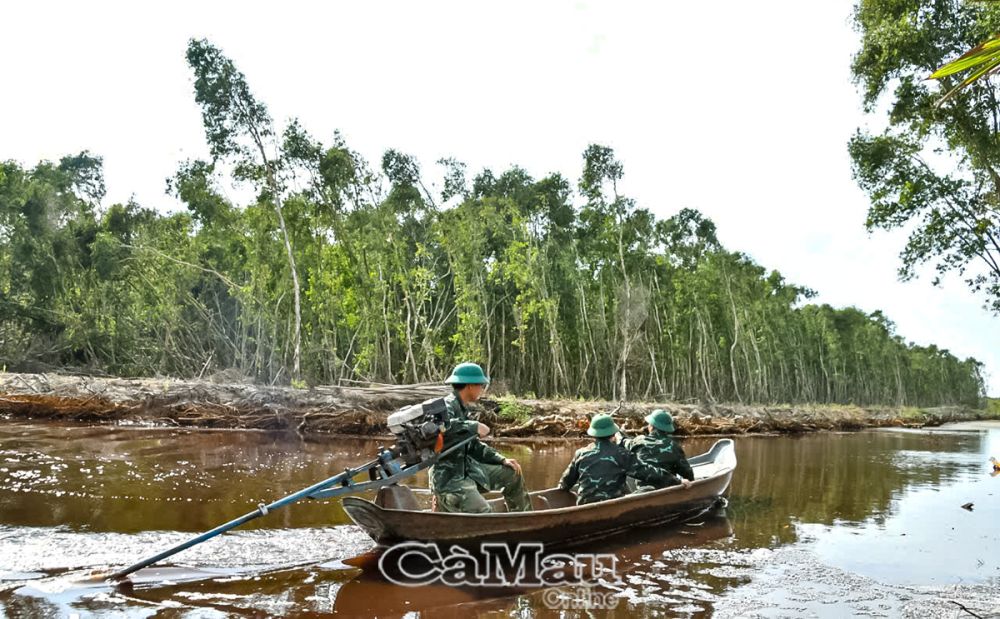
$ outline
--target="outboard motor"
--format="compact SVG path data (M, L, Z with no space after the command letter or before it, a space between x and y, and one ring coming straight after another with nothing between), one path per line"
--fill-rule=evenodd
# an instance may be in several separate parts
M389 415L387 422L389 429L396 438L396 450L406 465L413 465L429 458L435 453L440 452L443 446L443 434L448 415L447 407L443 398L426 400L422 403L405 407Z

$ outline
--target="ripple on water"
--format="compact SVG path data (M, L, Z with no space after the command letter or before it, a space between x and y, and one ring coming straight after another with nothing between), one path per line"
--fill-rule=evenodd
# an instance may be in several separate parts
M134 534L78 532L65 527L0 527L0 563L7 572L53 572L124 565L187 540L192 536L186 533L153 531ZM370 549L373 545L360 529L352 525L326 528L266 529L231 532L179 553L171 562L190 566L243 567L250 569L275 565L316 563L335 558L354 556Z
M364 576L345 582L343 559L371 548L370 540L354 526L322 527L347 521L335 503L304 502L243 529L178 554L170 567L142 571L133 592L90 591L71 602L42 590L43 577L126 564L238 515L257 502L296 490L371 455L377 443L345 440L301 442L260 434L40 426L19 429L0 424L0 581L0 616L60 616L70 614L217 616L340 612L347 616L396 615L443 609L450 614L545 615L546 591L490 593L444 586L410 590ZM716 524L626 535L595 552L614 552L621 560L622 584L597 583L618 602L616 616L896 616L955 616L957 600L985 617L997 605L1000 577L969 585L968 578L996 568L987 556L982 567L967 548L995 556L999 480L983 475L987 455L1000 455L1000 430L990 434L867 433L786 438L740 438L729 516ZM552 487L576 445L523 451L501 445L521 459L531 488ZM11 591L31 580L41 595L29 604ZM925 579L926 568L944 575L941 586ZM696 438L685 440L688 454L702 450ZM957 507L975 501L974 513ZM971 561L954 559L968 553Z

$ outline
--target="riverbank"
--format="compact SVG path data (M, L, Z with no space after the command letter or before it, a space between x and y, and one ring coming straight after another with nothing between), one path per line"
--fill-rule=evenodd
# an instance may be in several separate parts
M303 389L208 380L130 379L44 374L4 373L0 375L0 417L8 419L187 427L257 429L294 432L303 435L384 436L386 415L401 406L448 394L448 388L438 384L392 385L320 386ZM719 435L856 430L873 427L925 427L950 422L1000 418L1000 411L953 406L930 408L896 407L864 407L834 404L759 405L663 402L625 402L615 414L627 431L636 431L644 425L642 418L655 407L667 407L674 413L678 435ZM503 396L484 400L479 419L492 426L495 436L516 438L581 436L591 415L619 408L614 402L573 400L541 400Z

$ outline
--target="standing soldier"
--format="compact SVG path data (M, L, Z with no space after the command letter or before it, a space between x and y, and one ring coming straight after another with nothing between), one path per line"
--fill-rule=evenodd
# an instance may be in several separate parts
M631 453L614 441L620 429L609 414L598 414L593 417L587 433L596 439L593 444L578 450L570 464L565 471L559 483L561 489L568 491L577 484L579 485L577 505L581 505L620 497L627 493L626 477L631 476L645 483L659 483L661 474L658 470L640 461Z
M434 494L437 509L444 512L487 513L492 510L480 492L502 490L508 511L531 511L531 504L525 487L520 464L515 460L507 458L477 438L455 452L439 460L429 471L430 487ZM477 363L463 363L455 367L445 383L452 386L454 392L444 399L449 413L444 432L444 451L474 433L484 438L489 432L489 427L468 418L468 405L479 400L489 383L489 378Z
M625 440L625 448L642 461L657 468L662 474L662 482L640 486L640 490L652 490L682 484L686 487L694 480L694 474L681 446L672 435L675 429L671 414L663 409L656 409L645 418L648 433Z

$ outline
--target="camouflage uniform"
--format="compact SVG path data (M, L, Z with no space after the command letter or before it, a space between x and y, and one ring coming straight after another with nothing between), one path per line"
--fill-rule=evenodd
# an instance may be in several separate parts
M531 511L531 505L522 476L511 468L503 465L505 458L498 452L477 438L438 462L429 471L429 483L437 501L438 510L445 512L488 513L491 509L481 492L502 490L508 511ZM468 419L468 412L456 395L452 394L445 399L449 414L444 433L444 450L470 436L478 433L478 422Z
M639 460L628 451L608 438L597 438L593 444L579 449L558 484L561 489L568 491L575 485L579 484L577 504L581 505L620 497L627 493L626 477L631 476L645 483L662 483L662 474L655 468Z
M669 433L654 428L651 434L637 436L626 440L624 445L627 450L640 460L660 470L663 475L662 481L658 483L647 483L641 490L659 489L679 484L681 477L693 482L694 474L681 446Z

